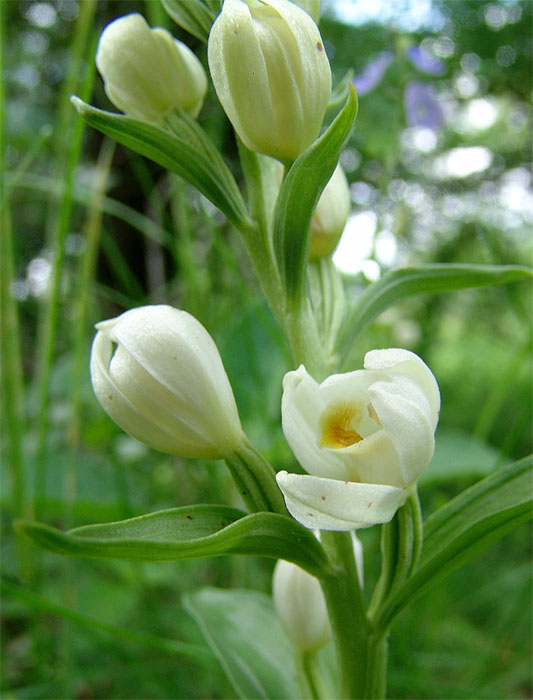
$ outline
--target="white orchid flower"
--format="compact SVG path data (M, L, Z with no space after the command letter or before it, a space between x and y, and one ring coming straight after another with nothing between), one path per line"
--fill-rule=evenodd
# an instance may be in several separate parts
M203 326L189 313L164 305L137 307L115 318L96 324L97 332L92 346L90 368L94 391L103 408L123 430L138 440L162 452L195 458L226 458L236 450L244 438L232 390L215 343Z
M278 473L277 480L291 514L306 527L328 530L347 531L390 521L431 459L434 449L434 434L440 410L440 392L434 376L425 363L414 353L401 349L372 350L364 357L364 369L331 376L319 385L302 366L286 375L283 382L282 419L284 434L296 457L308 474L290 474L284 471Z

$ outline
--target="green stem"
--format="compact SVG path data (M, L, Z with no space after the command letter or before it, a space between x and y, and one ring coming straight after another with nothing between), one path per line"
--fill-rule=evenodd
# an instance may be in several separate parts
M320 700L325 697L316 673L318 666L314 652L302 652L295 649L295 658L297 677L300 688L302 698L312 700Z
M332 628L340 675L340 690L342 698L366 698L366 671L369 655L368 641L370 628L364 609L362 594L355 561L351 534L342 532L321 532L321 541L329 556L334 569L333 573L321 580Z
M270 511L288 515L283 497L275 479L275 471L265 458L245 439L232 454L225 458L226 463L246 504L252 512Z
M394 577L397 560L398 534L397 529L397 522L395 517L391 523L387 523L381 526L381 569L379 578L375 587L368 611L369 618L373 619L374 615L380 608L390 590Z
M84 121L76 117L73 129L69 132L71 136L67 145L63 133L59 134L61 142L69 150L65 168L63 198L59 209L53 244L54 255L50 291L42 327L42 337L39 346L39 385L37 439L35 462L36 477L35 484L35 504L41 509L45 495L51 378L60 314L60 295L65 255L65 243L70 223L73 206L73 191L74 170L80 159ZM86 46L91 27L91 23L96 3L92 0L82 4L80 15L77 23L74 44L77 48L73 61L76 67L76 75L80 75ZM95 68L91 68L84 80L81 92L85 99L90 95Z
M405 581L412 573L416 567L421 552L423 540L423 526L422 515L416 487L409 495L404 507L400 508L391 522L383 525L381 539L382 566L380 576L375 588L368 610L369 619L373 620L375 616L384 603Z
M424 534L423 517L417 487L415 486L409 497L408 502L410 509L410 513L412 521L413 536L412 557L411 565L409 571L409 576L413 573L417 566L422 551Z
M372 634L368 640L368 659L366 685L366 698L380 700L386 697L387 662L388 650L388 642L386 636L376 636Z

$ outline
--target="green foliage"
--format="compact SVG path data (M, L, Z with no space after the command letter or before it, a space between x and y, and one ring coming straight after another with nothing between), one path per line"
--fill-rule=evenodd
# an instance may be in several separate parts
M169 170L178 174L194 186L220 209L238 227L249 227L251 223L248 217L245 205L235 182L218 151L195 121L182 111L170 116L173 133L159 127L122 115L105 112L86 104L74 96L71 100L81 116L92 126L138 153L153 160Z
M295 563L317 576L327 571L327 561L321 546L309 531L289 517L266 512L247 515L241 511L225 506L196 505L152 513L123 521L80 527L65 533L40 523L18 520L17 529L45 549L64 555L123 559L137 561L169 561L232 554L244 554L284 559Z
M296 300L298 305L301 302L309 249L309 237L312 214L322 192L332 175L338 162L341 150L349 136L357 114L357 98L355 90L351 88L345 105L335 120L321 137L297 158L286 174L277 199L274 222L274 244L281 273L287 292L289 306Z
M399 590L391 595L391 599L386 601L382 611L377 614L376 627L386 630L397 614L413 599L445 577L449 572L460 566L508 532L533 517L531 482L533 460L531 456L499 470L461 494L431 515L425 522L424 545L418 566L413 574Z
M344 355L348 354L353 340L383 311L406 298L431 293L448 292L464 288L507 283L531 278L533 274L531 268L515 266L494 266L437 264L414 268L407 268L391 271L374 284L370 286L360 295L345 321L345 328L339 341L340 348Z
M187 595L184 602L186 609L195 619L211 649L223 668L239 697L250 700L257 698L270 699L297 698L301 695L295 679L293 666L290 662L292 650L273 609L271 597L256 592L244 590L219 590L211 588L204 588ZM262 633L257 635L258 628Z
M187 31L205 42L207 38L210 28L220 8L220 4L219 0L190 0L186 3L182 3L175 0L162 0L164 8L173 20L181 27Z

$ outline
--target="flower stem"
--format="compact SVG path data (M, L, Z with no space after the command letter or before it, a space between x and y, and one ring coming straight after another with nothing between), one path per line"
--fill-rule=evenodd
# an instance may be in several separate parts
M315 654L307 652L302 652L295 650L295 659L298 683L301 691L302 698L313 700L320 700L323 696L320 691L314 671L316 665Z
M287 515L287 512L282 494L276 482L274 469L258 450L246 439L236 449L232 454L226 457L226 463L245 502L252 512L269 511Z
M367 664L369 660L369 647L368 643L370 628L364 609L361 589L354 556L352 539L350 533L338 532L321 532L321 541L329 556L334 568L333 574L326 576L321 581L333 632L340 675L340 693L342 698L366 698L367 672Z
M387 636L376 636L372 634L368 640L368 652L367 656L368 662L367 666L366 689L366 698L380 700L386 697L387 664L388 648Z

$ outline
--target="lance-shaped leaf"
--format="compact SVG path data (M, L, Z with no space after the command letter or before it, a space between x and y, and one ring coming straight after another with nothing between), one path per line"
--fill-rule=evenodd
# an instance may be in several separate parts
M279 620L274 610L270 596L252 590L221 590L213 588L204 588L185 595L184 607L196 621L212 651L219 661L238 697L252 700L281 698L288 699L302 697L297 684L292 661L293 650L281 627Z
M206 42L212 24L216 16L220 10L220 0L185 0L162 0L163 7L172 19L181 27L204 42Z
M405 268L389 272L380 279L368 286L358 299L345 320L344 329L339 338L338 345L341 356L346 358L354 340L376 317L389 307L409 297L431 293L438 293L483 286L504 284L531 278L533 271L528 267L510 265L506 266L466 264L448 264L444 263Z
M281 186L276 206L274 225L274 244L279 266L289 300L297 301L302 297L308 255L310 226L314 210L322 192L336 168L341 150L351 131L357 112L357 96L352 86L344 108L322 136L300 155L291 166Z
M398 613L422 593L516 527L533 517L531 482L532 476L533 457L529 456L495 472L462 493L430 516L424 526L425 536L423 549L419 564L414 573L398 591L389 598L377 616L375 623L378 633L384 633Z
M90 125L124 145L179 175L195 187L227 216L233 224L242 230L253 226L237 185L219 152L196 121L182 111L169 115L168 120L172 127L172 132L161 127L123 115L112 113L92 107L76 97L70 98L78 112Z
M18 521L17 529L45 549L64 555L144 561L169 561L234 554L243 554L285 559L293 562L317 576L327 569L327 560L324 550L312 533L287 516L264 512L246 515L242 511L222 505L195 505L161 511L116 522L79 527L65 532L38 522Z

